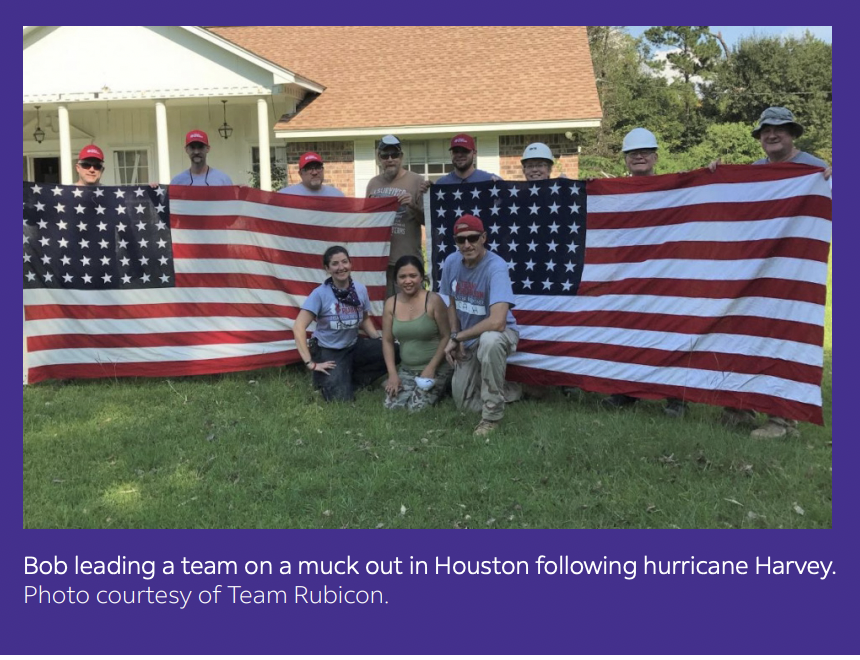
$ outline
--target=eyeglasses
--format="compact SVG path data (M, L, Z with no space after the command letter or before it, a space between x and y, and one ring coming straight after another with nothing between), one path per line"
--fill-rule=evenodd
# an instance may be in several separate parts
M321 164L311 164L313 165L308 165L304 167L302 171L309 172L318 172L323 170L324 166Z
M656 150L652 149L641 149L639 150L634 150L626 152L625 155L627 157L636 157L641 156L646 157L656 153Z
M542 160L538 160L534 161L528 161L523 163L523 169L544 169L550 167L550 163L546 161Z
M379 153L379 158L384 161L387 160L391 160L398 159L402 156L402 152L386 152L384 153Z
M475 234L471 235L464 235L456 236L455 240L458 245L464 245L467 241L471 244L476 244L483 234Z
M103 169L103 165L101 163L85 162L78 162L78 165L83 169L93 169L97 171L101 171Z
M208 146L201 142L192 142L187 145L186 148L189 148L193 150L201 150Z

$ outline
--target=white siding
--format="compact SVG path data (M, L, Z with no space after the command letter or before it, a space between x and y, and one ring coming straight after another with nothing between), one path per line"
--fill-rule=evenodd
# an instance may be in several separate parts
M500 157L500 153L499 136L495 134L480 134L478 137L478 156L476 165L478 168L494 174L499 174L501 168Z
M368 183L378 172L374 139L359 139L354 141L354 153L355 197L364 197Z

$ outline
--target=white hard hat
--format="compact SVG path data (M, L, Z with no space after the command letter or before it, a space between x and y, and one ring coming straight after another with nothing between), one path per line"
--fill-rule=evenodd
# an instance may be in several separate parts
M622 151L625 152L641 149L657 149L658 145L656 137L651 131L643 128L634 128L623 138Z
M528 145L524 151L521 162L531 159L543 159L549 161L550 163L554 163L554 157L549 147L543 143L533 143Z

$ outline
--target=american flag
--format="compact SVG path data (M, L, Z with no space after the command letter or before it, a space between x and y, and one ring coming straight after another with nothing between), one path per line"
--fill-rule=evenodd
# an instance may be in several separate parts
M555 179L538 186L529 182L493 182L499 195L475 193L479 186L434 186L431 191L434 281L438 282L440 261L453 249L451 226L461 211L479 215L487 230L489 247L508 262L517 299L514 313L522 334L517 353L509 358L508 378L533 384L578 386L590 391L626 394L642 398L678 397L691 402L748 408L794 419L822 423L821 389L827 272L831 235L832 193L820 170L799 165L772 166L720 166L714 174L704 169L682 174L579 182ZM587 223L580 215L587 208Z
M221 373L288 364L299 360L291 328L303 301L325 278L320 256L330 245L341 244L351 252L356 279L367 286L377 316L382 313L391 226L397 207L397 199L310 198L263 192L245 187L172 187L168 189L147 187L83 187L24 183L24 331L27 344L28 380L145 376L160 377Z

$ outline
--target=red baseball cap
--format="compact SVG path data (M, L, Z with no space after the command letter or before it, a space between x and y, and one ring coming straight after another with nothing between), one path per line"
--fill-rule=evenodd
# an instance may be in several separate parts
M299 169L304 169L307 165L311 163L315 163L324 164L322 157L318 154L314 152L306 152L300 157L299 162Z
M80 161L87 159L96 159L101 161L105 160L103 151L97 146L92 144L86 146L80 151L78 159Z
M476 149L475 141L473 137L467 134L458 134L452 138L449 150L456 148L464 148L470 151L475 151Z
M209 142L207 134L201 130L196 129L187 133L186 138L185 144L186 148L190 143L199 142L205 145L209 146Z
M482 233L485 231L482 221L474 215L464 214L454 223L454 236L466 232L477 232Z

